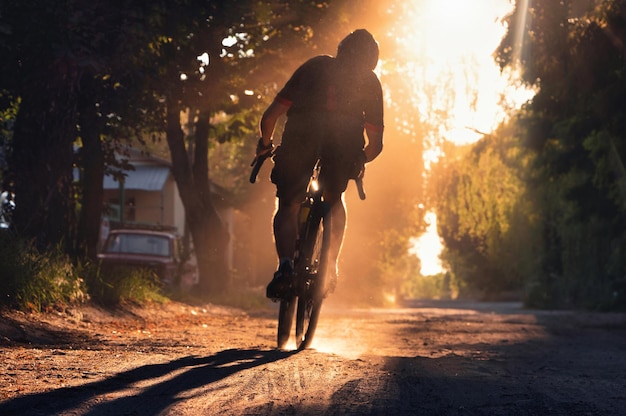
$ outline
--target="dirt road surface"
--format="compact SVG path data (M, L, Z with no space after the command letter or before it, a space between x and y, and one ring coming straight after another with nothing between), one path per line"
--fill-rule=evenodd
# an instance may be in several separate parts
M300 352L275 350L276 312L272 304L266 310L249 312L211 305L200 307L177 303L143 309L133 308L112 314L93 307L41 315L4 313L0 322L0 415L465 415L626 415L626 314L524 311L517 303L415 302L398 309L341 309L329 302L324 308L312 349Z

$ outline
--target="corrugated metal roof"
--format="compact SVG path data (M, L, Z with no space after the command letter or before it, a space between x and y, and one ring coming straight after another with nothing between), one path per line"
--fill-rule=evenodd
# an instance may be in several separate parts
M164 166L149 166L135 165L135 171L126 171L127 176L125 177L124 188L130 190L161 191L163 188L169 174L171 168ZM118 189L120 184L112 178L114 177L106 175L104 178L103 186L105 190Z

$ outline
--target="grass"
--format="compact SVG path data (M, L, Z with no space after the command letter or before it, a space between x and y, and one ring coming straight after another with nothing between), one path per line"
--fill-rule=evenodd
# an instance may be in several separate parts
M130 302L141 304L152 302L163 303L169 299L163 294L162 286L158 278L155 273L147 269L137 269L122 267L111 269L105 273L97 264L91 264L84 267L84 273L89 293L94 302L100 304L108 306L114 306L124 302Z
M27 311L40 312L81 304L90 300L99 304L114 305L127 301L143 304L149 302L164 302L168 299L163 295L161 285L153 274L145 270L121 270L115 273L103 274L97 264L74 264L68 256L58 246L41 253L29 242L20 239L8 232L0 232L0 307Z
M200 295L196 289L188 292L164 287L157 276L149 269L132 269L121 267L105 271L95 262L76 263L64 253L60 246L41 252L27 241L18 238L8 232L0 232L0 308L4 308L34 312L41 312L59 310L89 302L108 307L113 307L128 303L132 303L140 306L153 303L165 303L171 299L188 303L211 303L233 307L245 310L255 310L267 307L264 288L250 288L239 276L235 275L229 289L224 293L205 295Z
M84 280L76 274L68 258L57 248L51 250L47 253L39 253L32 245L27 242L17 239L7 232L1 232L0 239L0 306L24 310L42 311L57 306L80 303L88 299Z

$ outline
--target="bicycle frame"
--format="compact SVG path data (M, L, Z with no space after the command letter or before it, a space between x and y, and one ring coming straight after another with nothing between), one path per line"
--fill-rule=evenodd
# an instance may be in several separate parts
M298 236L294 258L294 278L293 293L280 301L277 340L279 349L284 348L289 338L295 311L296 320L295 331L297 348L301 350L310 347L316 328L322 303L327 294L326 281L328 262L328 253L331 242L331 207L324 199L319 180L322 167L318 159L313 170L304 199L301 204L298 216ZM255 159L252 164L254 166L250 178L251 183L255 182L260 166L269 155L265 155L260 159ZM360 198L365 199L362 183L362 177L355 178Z
M295 331L296 345L299 350L308 348L312 341L317 325L322 303L326 293L326 275L331 237L331 226L330 205L323 199L323 192L318 181L321 168L318 160L313 170L305 198L301 204L299 215L299 232L294 255L295 294L293 298L281 301L287 305L297 303ZM290 323L293 306L285 309L283 315L279 314L279 331L278 338L279 348L287 341L290 330Z
M323 193L318 180L321 168L318 162L313 170L305 198L300 207L299 216L298 238L294 258L294 267L296 274L298 296L304 296L303 291L311 289L312 285L323 289L327 266L327 253L330 242L330 205L324 201ZM320 224L323 226L322 241L316 240L321 236L317 235ZM321 252L316 252L316 243ZM321 293L316 293L317 297Z

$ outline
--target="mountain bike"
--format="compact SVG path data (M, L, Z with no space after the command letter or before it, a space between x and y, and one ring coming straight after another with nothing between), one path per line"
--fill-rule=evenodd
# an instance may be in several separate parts
M280 300L278 323L277 345L279 349L283 349L288 342L295 312L295 330L296 346L298 350L306 349L310 346L316 329L323 300L331 288L327 283L328 254L331 238L331 208L329 203L324 200L323 191L318 180L322 168L319 159L313 170L306 193L299 210L299 230L293 262L294 266L294 281L291 292L285 298ZM260 158L255 159L252 164L253 168L250 177L250 182L254 184L262 163L271 155L267 154ZM360 198L365 199L361 177L355 179Z

